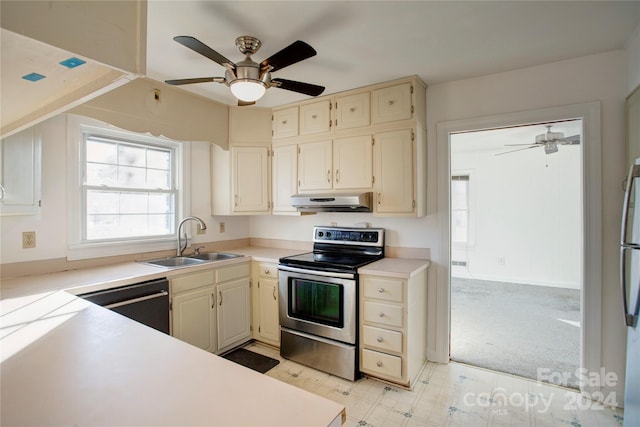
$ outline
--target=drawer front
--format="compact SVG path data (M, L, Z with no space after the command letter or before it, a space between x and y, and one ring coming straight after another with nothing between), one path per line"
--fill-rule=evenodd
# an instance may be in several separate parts
M402 353L402 339L403 335L401 332L388 330L365 325L363 328L363 344L366 346L380 348L378 349Z
M388 376L400 378L402 377L402 357L390 355L371 350L363 349L362 358L362 369Z
M387 304L369 301L365 301L364 306L364 318L365 322L377 323L390 326L398 327L400 328L404 326L403 311L403 307Z
M278 269L277 265L268 263L261 263L258 265L258 269L260 277L269 278L278 278Z
M377 299L382 300L403 303L403 293L404 285L404 280L371 276L366 276L364 279L364 294L365 298Z
M239 264L227 267L222 267L216 270L215 271L215 275L216 283L220 283L239 278L246 277L250 276L250 266L248 261L247 263Z
M199 288L205 286L214 284L214 274L213 270L196 273L171 279L170 282L171 293L173 294Z

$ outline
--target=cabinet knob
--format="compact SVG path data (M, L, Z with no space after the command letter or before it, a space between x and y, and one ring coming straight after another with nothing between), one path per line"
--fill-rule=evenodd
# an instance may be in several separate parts
M330 168L327 172L327 180L330 184L331 180L331 172Z
M381 318L385 317L385 315L382 311L381 313L380 311L379 316Z
M316 119L317 117L317 115L315 114L311 116L313 118L311 119Z
M340 179L340 174L338 168L336 171L336 182L338 183Z
M284 126L287 122L287 120L283 120L282 123Z
M265 269L264 273L265 275L269 275L270 273L271 272L267 269Z
M356 108L354 107L352 107L348 110L352 113L355 112Z
M389 106L391 106L396 102L393 100L389 100L388 103Z
M383 337L379 336L378 336L376 340L378 341L376 342L382 343L384 341Z
M383 365L384 364L380 361L377 361L376 366L378 367L382 367Z
M379 288L378 292L380 293L384 293L385 291L385 289L383 288Z

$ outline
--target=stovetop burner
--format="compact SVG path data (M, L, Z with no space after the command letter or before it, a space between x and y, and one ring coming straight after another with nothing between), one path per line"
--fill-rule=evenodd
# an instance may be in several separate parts
M315 226L314 231L314 251L307 253L281 258L280 263L284 265L327 271L340 272L346 271L351 272L356 272L358 268L384 257L384 229L328 227Z

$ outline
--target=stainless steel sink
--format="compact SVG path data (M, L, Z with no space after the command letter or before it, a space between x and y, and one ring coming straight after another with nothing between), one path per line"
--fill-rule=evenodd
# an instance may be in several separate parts
M241 255L233 254L229 253L213 252L208 253L204 253L200 254L189 255L189 257L194 259L208 261L218 261L236 258L243 256Z
M148 264L163 267L181 267L193 265L201 264L205 262L205 260L188 257L169 257L167 258L155 259L151 260L139 261L146 264Z

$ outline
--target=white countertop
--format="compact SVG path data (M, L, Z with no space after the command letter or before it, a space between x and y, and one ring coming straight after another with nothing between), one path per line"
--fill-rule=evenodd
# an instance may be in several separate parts
M2 282L1 318L0 425L183 426L226 426L233 425L256 426L338 426L346 419L344 406L256 372L161 333L61 290L71 288L74 293L127 284L160 277L168 277L207 268L248 261L248 257L184 268L169 270L138 263L125 263L103 267L7 280ZM280 258L280 250L273 252L247 247L265 261ZM283 251L288 255L299 251Z
M422 259L388 258L384 258L358 269L358 274L366 274L375 275L408 279L425 269L429 267L431 261Z
M0 424L8 426L24 425L129 426L285 426L315 426L340 425L344 419L344 406L261 374L209 353L78 298L64 291L60 291L2 301L1 396Z

